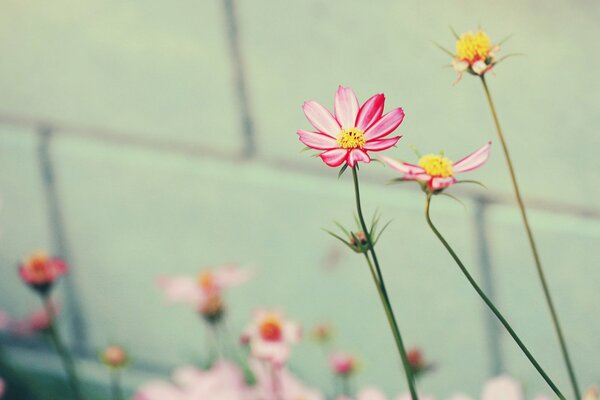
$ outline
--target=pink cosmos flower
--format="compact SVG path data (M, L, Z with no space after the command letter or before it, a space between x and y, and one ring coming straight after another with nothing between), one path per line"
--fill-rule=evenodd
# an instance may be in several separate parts
M253 320L245 330L244 335L249 342L252 356L279 366L285 364L291 352L291 345L299 342L301 338L301 327L295 322L284 319L283 315L279 312L273 311L257 310Z
M26 258L19 266L19 273L22 280L31 287L43 293L47 292L55 281L61 276L68 272L67 264L61 259L54 257L49 257L44 251L37 251Z
M247 281L254 275L254 271L247 268L243 269L235 265L225 265L225 266L204 270L195 278L187 276L163 277L159 278L158 283L165 293L169 301L173 303L187 303L197 307L202 307L207 300L213 295L218 294L224 289L241 285Z
M356 371L358 364L356 358L352 355L348 353L341 352L337 352L332 354L329 360L330 367L333 373L340 375L350 375Z
M42 308L30 314L19 320L15 320L11 322L11 331L20 336L28 336L47 330L50 326L55 316L59 314L60 308L56 303L52 302L50 304L52 315L49 316L46 309Z
M133 399L138 400L238 400L249 399L250 390L245 383L243 373L235 364L221 359L209 370L202 370L189 366L178 368L173 374L172 383L158 380L148 382L139 387L135 393Z
M383 94L377 94L368 99L360 108L358 100L352 89L340 86L335 94L334 109L335 117L325 107L314 101L308 101L304 103L303 108L304 114L317 132L301 130L297 131L300 141L310 148L317 150L325 150L319 156L329 167L337 167L344 163L353 168L357 162L369 163L371 159L367 152L385 150L395 145L402 136L387 138L401 123L404 117L403 108L397 108L383 115L385 98Z
M455 174L469 171L478 168L486 162L489 156L491 145L490 141L482 147L461 160L454 162L440 154L428 154L420 158L418 165L396 161L387 157L381 156L382 160L392 168L404 175L402 180L411 180L426 183L429 189L434 192L444 189L457 182Z

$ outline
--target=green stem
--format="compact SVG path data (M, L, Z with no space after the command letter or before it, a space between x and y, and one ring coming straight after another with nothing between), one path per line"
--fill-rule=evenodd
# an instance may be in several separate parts
M558 397L563 400L566 400L564 396L542 368L521 340L508 322L475 281L455 252L435 226L430 217L430 210L431 194L428 194L426 200L425 215L428 225L441 242L457 264L464 275L481 298L502 324L529 360Z
M400 331L396 321L390 301L388 296L383 277L375 251L373 242L363 216L362 212L358 179L357 166L352 168L356 202L357 212L361 227L366 237L375 268L374 269L368 256L365 252L365 257L369 266L383 306L403 365L410 393L413 400L418 400L415 380L410 367Z
M500 140L508 167L515 195L525 228L529 243L534 259L537 272L550 313L554 328L559 341L562 354L569 376L573 390L577 399L581 398L579 387L563 333L553 301L550 292L537 248L528 219L525 206L520 191L517 181L516 176L506 141L500 125L496 110L488 87L484 76L482 74L481 79L494 122L498 136Z
M55 325L54 313L48 296L42 296L42 301L49 319L48 333L60 358L67 376L68 381L76 400L83 400L83 396L82 396L79 382L73 360L68 350L62 341L62 339Z
M111 396L112 400L122 400L124 399L121 385L120 380L120 370L113 368L112 367L110 372L111 390Z

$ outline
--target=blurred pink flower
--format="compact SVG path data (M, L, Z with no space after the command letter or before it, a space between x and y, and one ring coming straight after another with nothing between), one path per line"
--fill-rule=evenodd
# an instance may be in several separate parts
M6 386L4 381L1 377L0 380L0 398L2 398L4 394Z
M259 310L255 312L254 319L245 330L244 335L248 339L251 350L251 354L255 357L262 360L268 361L276 365L283 365L287 360L291 351L290 346L300 341L301 337L301 328L297 323L285 319L281 313L273 311Z
M187 303L200 308L208 298L215 294L219 294L221 290L232 287L238 286L251 279L254 274L253 270L246 268L240 268L235 265L225 265L225 266L204 270L195 278L186 276L162 277L158 279L158 285L162 288L166 295L168 300L173 303Z
M489 156L491 145L490 141L487 144L464 158L456 162L452 162L447 158L440 154L429 154L422 157L419 161L419 165L396 161L382 155L381 159L392 168L404 175L402 180L412 180L427 183L429 190L434 191L438 191L448 187L457 182L454 176L455 174L469 171L478 168L486 162Z
M337 167L344 163L353 168L357 162L369 163L371 159L366 151L380 151L388 149L397 143L401 136L385 138L400 125L404 117L403 108L397 108L383 115L385 98L383 94L377 94L368 99L361 107L355 94L350 88L339 86L335 96L334 107L335 117L326 108L314 101L308 101L303 104L303 110L306 117L317 132L301 130L297 131L300 141L310 148L318 150L325 150L319 156L329 167Z
M52 302L50 304L51 311L53 315L48 315L46 309L42 308L33 312L30 314L19 320L15 320L11 321L10 328L13 333L22 336L29 336L41 331L43 331L49 328L55 316L59 314L60 308L56 303Z
M352 355L347 353L341 352L336 352L330 356L329 362L332 372L339 375L350 375L356 371L358 364L356 358Z
M210 370L202 370L189 366L178 368L173 374L172 383L157 380L146 383L139 387L134 395L133 400L228 400L249 399L250 390L245 383L243 373L235 364L221 359L215 363Z
M58 278L68 272L67 264L61 259L54 257L49 257L44 251L36 251L19 264L19 273L22 280L31 287L43 293L47 292Z
M324 400L325 396L319 391L308 386L286 368L262 364L256 360L250 362L251 368L256 379L257 383L252 392L251 397L252 400L296 400L300 399L305 400Z

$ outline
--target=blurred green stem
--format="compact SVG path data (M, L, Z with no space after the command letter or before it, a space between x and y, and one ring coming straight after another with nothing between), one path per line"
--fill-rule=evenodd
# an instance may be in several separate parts
M49 325L47 329L48 334L60 358L75 399L78 400L83 400L83 397L81 393L80 385L73 360L70 353L64 344L55 324L55 314L48 295L42 295L42 301L49 320Z
M493 119L497 133L501 143L507 164L513 188L533 256L538 276L542 287L546 302L550 312L553 325L559 340L560 347L574 393L577 400L581 398L580 391L574 370L559 320L550 292L537 248L529 222L525 206L520 191L508 147L502 130L499 121L495 107L487 84L484 75L481 75L481 80Z
M358 170L358 164L352 170L355 193L357 212L360 224L367 240L370 251L373 260L373 264L367 253L365 253L365 257L370 269L382 303L391 330L395 340L396 344L404 369L410 393L413 400L418 400L415 380L410 367L400 331L395 318L385 285L370 233L365 222L362 212L357 168Z
M112 400L123 400L124 398L121 385L121 381L120 370L116 368L111 368L110 375L111 392L111 396Z
M425 217L429 226L450 254L466 278L484 302L499 320L529 360L558 397L563 400L566 400L564 396L553 382L548 376L521 340L508 322L479 286L464 265L452 248L435 226L430 217L430 205L432 196L429 192L426 198L425 213Z

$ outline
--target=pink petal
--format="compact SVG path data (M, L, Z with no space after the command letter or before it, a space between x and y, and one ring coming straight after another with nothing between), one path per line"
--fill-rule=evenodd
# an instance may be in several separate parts
M227 265L217 269L214 273L214 277L217 287L221 289L225 288L238 286L248 281L255 275L255 271L250 268L241 268L235 265Z
M318 103L313 101L304 102L303 109L305 115L309 121L318 131L326 134L334 138L338 135L341 130L339 123L327 109Z
M500 376L489 380L485 385L482 394L482 400L523 400L523 393L520 384L515 380L506 375L504 376Z
M453 173L459 173L466 172L477 168L484 164L488 159L491 147L491 141L482 147L464 158L458 161L453 164Z
M336 119L337 119L343 128L354 128L359 109L359 105L358 100L354 92L349 88L339 86L335 96L334 106Z
M403 121L404 115L402 108L397 108L384 115L381 119L380 119L368 128L365 132L365 137L367 141L373 140L385 136L395 130L401 123Z
M369 163L371 160L367 153L364 151L360 149L354 149L349 152L348 151L347 160L348 164L352 169L356 164L356 163L360 161L362 162Z
M403 174L408 175L413 175L424 174L425 172L423 168L419 166L408 163L401 162L397 161L385 156L380 156L381 160L395 170Z
M302 130L298 130L297 133L301 142L307 146L314 149L321 150L328 150L339 147L335 139L325 134L321 133L311 132Z
M376 94L367 100L360 109L356 121L356 127L364 131L372 125L376 121L381 118L383 112L384 106L385 98L383 94Z
M432 190L440 190L446 188L450 186L456 182L456 179L453 177L432 177L430 181L429 180L429 185Z
M384 139L368 141L363 148L364 150L373 151L380 151L385 150L395 145L400 140L401 136L389 138Z
M178 276L176 277L162 277L158 279L158 284L160 288L162 288L168 300L173 303L188 303L194 305L199 304L203 298L202 290L194 279L184 276Z
M386 400L386 396L382 391L377 388L373 387L366 387L362 389L361 389L356 396L357 400Z
M346 156L348 151L344 149L339 148L335 149L329 150L319 155L326 164L331 167L336 167L342 164L346 160Z

